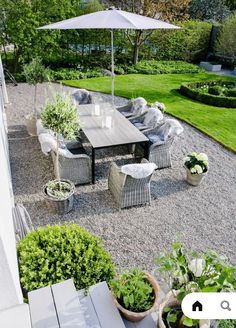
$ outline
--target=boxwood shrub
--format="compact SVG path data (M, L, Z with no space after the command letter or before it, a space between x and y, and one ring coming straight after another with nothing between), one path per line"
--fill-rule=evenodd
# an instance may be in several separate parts
M114 266L108 253L104 248L99 238L91 234L77 225L57 225L40 228L28 234L18 245L18 251L20 278L22 286L26 291L30 291L42 287L63 281L73 277L77 289L88 288L92 285L103 280L109 282L114 276Z
M215 95L204 92L204 89L208 87L211 88L215 86L218 86L224 88L231 88L228 90L234 90L235 82L225 81L219 80L221 81L194 82L196 83L183 83L180 88L180 93L190 98L206 104L218 107L232 108L236 108L236 97L228 96L222 94L218 95ZM227 95L228 93L230 91L227 91Z

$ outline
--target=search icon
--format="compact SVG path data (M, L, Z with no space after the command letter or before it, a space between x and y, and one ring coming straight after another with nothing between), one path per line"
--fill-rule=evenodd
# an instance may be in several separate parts
M230 304L228 301L224 300L221 302L221 308L225 310L231 311Z

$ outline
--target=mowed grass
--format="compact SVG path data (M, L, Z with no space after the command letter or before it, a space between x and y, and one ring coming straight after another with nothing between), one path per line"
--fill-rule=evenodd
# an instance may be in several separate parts
M236 152L236 109L220 108L207 105L189 99L179 94L178 90L182 82L188 82L214 80L220 79L236 81L234 77L223 77L213 74L203 73L197 74L177 74L147 75L137 74L118 76L116 77L115 86L115 95L129 98L134 98L140 96L144 97L150 104L156 101L163 102L166 106L166 112L190 124L213 138L232 151ZM106 93L111 93L111 79L108 77L101 77L82 80L62 81L65 85L89 89Z

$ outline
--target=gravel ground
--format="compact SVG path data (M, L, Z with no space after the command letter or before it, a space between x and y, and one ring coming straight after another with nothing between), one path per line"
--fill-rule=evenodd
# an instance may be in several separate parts
M16 202L24 203L29 212L35 227L51 224L67 222L75 222L102 238L106 248L111 254L118 269L135 266L150 270L154 267L154 258L160 252L170 247L173 241L179 238L186 243L189 248L203 251L210 248L224 253L229 256L232 262L236 263L236 257L235 253L236 243L235 201L236 197L236 155L226 150L216 142L184 123L184 132L175 142L173 146L173 167L155 172L151 186L152 206L135 207L118 211L111 195L107 188L107 175L109 164L112 160L121 163L133 161L131 156L124 153L124 149L105 151L101 151L96 165L97 173L97 185L78 186L76 192L74 211L64 216L60 216L49 213L45 207L41 191L43 184L53 177L52 163L51 158L42 154L37 138L28 136L24 124L24 115L31 111L32 106L33 88L25 84L20 84L16 87L9 86L8 90L11 103L7 111L8 116L10 152L14 193ZM204 152L208 154L210 162L210 169L208 175L199 187L190 187L185 180L185 170L182 163L183 157L191 151ZM38 90L38 102L40 107L45 101L47 85L41 85ZM99 101L110 100L110 96L94 93ZM116 98L116 104L124 104L127 100L120 98ZM57 89L61 87L56 84L52 86Z

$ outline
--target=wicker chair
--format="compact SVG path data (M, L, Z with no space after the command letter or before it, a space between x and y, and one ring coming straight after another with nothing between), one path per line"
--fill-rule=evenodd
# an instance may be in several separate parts
M88 104L94 103L91 95L88 90L84 89L79 89L72 93L72 97L75 101L77 105Z
M86 184L91 183L92 179L91 174L91 159L86 153L83 147L79 148L65 149L59 150L59 167L60 177L63 179L67 179L71 181L76 185ZM55 161L56 159L56 153L52 149L51 153L54 165L54 171L56 175Z
M171 147L176 137L183 132L183 128L177 120L171 119L167 119L164 124L153 129L143 133L149 138L150 143L148 160L156 164L158 169L170 167L172 166L171 159Z
M153 108L149 108L148 111L137 117L130 119L130 122L136 126L139 130L143 132L147 132L153 129L154 128L161 126L164 122L164 117L162 113L159 109Z
M151 203L150 182L153 172L148 176L144 178L138 179L132 177L121 172L121 168L117 166L114 162L112 162L109 169L108 184L108 188L112 194L115 200L119 207L119 209L136 205ZM143 159L142 163L148 162L147 160Z
M147 111L147 102L144 98L140 97L139 97L129 102L127 105L120 107L117 108L118 111L127 118L132 118L140 115Z

